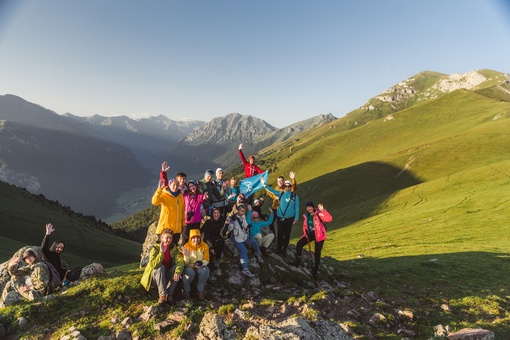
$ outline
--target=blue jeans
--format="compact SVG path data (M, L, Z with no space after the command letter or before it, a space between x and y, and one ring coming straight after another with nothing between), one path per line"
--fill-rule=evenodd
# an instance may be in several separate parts
M191 283L194 279L197 275L197 290L200 292L204 292L205 284L209 277L209 268L205 265L200 268L195 268L185 267L183 275L183 285L185 292L191 292Z
M231 239L238 252L240 258L240 262L243 269L249 269L248 252L247 248L250 247L255 250L256 254L260 253L260 250L258 244L254 238L253 237L249 237L243 242L238 242L236 241L234 236L232 236Z

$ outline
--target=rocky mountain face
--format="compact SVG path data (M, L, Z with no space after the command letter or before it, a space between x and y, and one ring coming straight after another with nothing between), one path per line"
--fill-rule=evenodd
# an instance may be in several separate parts
M50 199L56 200L80 212L100 217L107 216L114 207L116 198L129 187L145 186L152 177L128 149L120 145L104 141L89 135L81 125L42 107L27 102L17 96L0 96L0 180L24 187L36 194L41 193Z
M189 178L201 178L206 169L215 169L218 167L226 168L232 165L240 162L238 154L238 148L239 144L243 143L249 152L254 152L253 141L260 137L277 130L277 129L261 119L248 115L242 115L238 113L232 113L226 116L215 118L189 135L178 143L161 154L160 157L167 160L178 169L183 169L187 173Z
M109 117L105 117L97 115L86 117L80 117L69 114L64 115L71 120L83 123L83 128L87 130L89 134L97 138L113 143L125 146L147 167L151 169L160 162L157 158L158 153L162 152L205 124L205 122L193 120L185 121L174 121L163 115L134 120L126 116Z
M483 91L489 89L501 92L510 98L510 75L495 71L483 69L484 70L476 70L461 74L453 74L449 75L435 72L425 71L406 79L391 87L379 95L369 100L362 106L346 115L344 122L347 128L351 128L362 125L371 120L381 118L424 101L438 98L447 93L458 90Z

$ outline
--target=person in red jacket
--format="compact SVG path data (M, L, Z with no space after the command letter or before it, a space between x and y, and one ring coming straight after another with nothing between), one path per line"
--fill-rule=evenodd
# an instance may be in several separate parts
M303 235L297 243L296 248L296 258L293 264L294 266L299 267L301 262L302 249L307 244L313 241L315 242L315 253L314 266L312 275L316 280L320 263L321 253L326 237L326 228L324 223L328 223L332 221L332 216L324 208L322 204L318 204L317 209L312 201L306 203L306 213L302 215L304 216L303 229Z
M258 167L255 163L255 157L251 154L248 159L250 161L247 161L242 151L242 144L240 144L239 147L239 155L244 166L244 178L248 178L258 174L262 174L264 171Z

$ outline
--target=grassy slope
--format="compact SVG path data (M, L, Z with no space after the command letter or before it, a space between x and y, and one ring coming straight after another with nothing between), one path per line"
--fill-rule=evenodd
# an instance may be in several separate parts
M354 286L374 290L386 298L416 305L412 308L429 310L431 323L448 323L454 327L479 326L494 330L501 336L510 336L508 312L505 304L488 313L481 310L510 294L507 285L510 269L509 217L510 167L510 104L467 91L457 91L432 102L422 104L395 114L392 121L377 120L350 131L335 132L335 122L294 143L291 150L281 150L277 173L297 172L301 205L310 200L323 203L336 219L328 225L329 235L323 252L342 261L344 273ZM438 306L447 302L455 308L455 314L445 315ZM300 228L295 228L293 237L300 235Z
M13 186L0 182L0 225L2 246L0 252L0 262L6 261L23 245L40 245L45 232L45 223L52 223L57 230L52 235L52 240L63 240L66 244L66 249L63 256L72 266L82 266L96 261L107 267L138 261L141 250L141 244L108 234L93 227L96 223L76 215L51 202L41 199Z

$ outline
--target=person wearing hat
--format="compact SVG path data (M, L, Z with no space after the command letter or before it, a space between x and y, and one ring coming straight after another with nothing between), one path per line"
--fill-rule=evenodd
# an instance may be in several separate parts
M237 196L239 195L240 191L240 190L237 177L233 177L229 180L229 184L225 190L225 193L227 197L229 205L230 205L229 212L232 210L232 206L236 204L237 200Z
M277 179L277 186L274 188L279 191L284 192L285 191L285 187L286 183L288 186L289 182L290 181L285 181L285 180L283 176L279 176ZM272 204L271 209L275 211L278 209L280 202L277 196L275 195L270 192L268 192L268 194L273 200ZM297 189L297 182L295 178L295 173L290 171L289 176L291 178L291 182L290 182L292 186L291 191L296 193ZM273 224L272 222L269 227L272 232L276 234L275 227L274 229L274 224L275 220L273 220Z
M140 281L141 284L148 292L152 286L157 288L159 297L158 302L159 304L166 302L173 303L173 294L182 275L184 268L184 261L177 245L172 242L173 236L172 230L168 229L163 229L161 236L161 240L160 244L154 244L150 251L149 260Z
M178 172L175 177L175 178L178 182L178 189L183 195L187 190L187 182L186 184L187 175L183 172ZM168 182L167 172L170 168L167 161L162 162L162 167L160 173L160 180L164 180L164 186L168 186L169 180Z
M269 252L268 248L273 241L275 237L274 233L268 232L264 234L266 235L262 235L262 228L268 226L273 222L274 216L272 211L267 221L261 220L259 213L253 209L249 211L247 216L248 222L252 226L250 229L250 237L254 238L258 245L262 254L265 256L269 256Z
M31 301L43 297L49 293L50 279L50 275L49 268L37 259L35 252L30 249L24 250L23 257L14 257L8 264L8 271L11 276L16 279L10 281L12 288L20 294L24 298ZM27 285L25 282L25 276L30 276L31 285ZM20 262L21 258L26 264L24 267ZM4 292L10 289L10 287L6 286Z
M185 208L185 214L186 218L181 235L181 244L183 245L187 243L189 239L189 233L191 229L199 229L202 218L201 211L203 202L208 201L208 194L206 191L204 194L199 192L196 181L190 180L188 183L188 188L183 195Z
M208 200L202 203L203 208L207 215L210 216L212 208L212 204L215 199L222 196L218 190L214 185L213 178L215 174L213 170L209 169L204 172L204 178L197 182L199 188L202 193L206 193L207 191L208 196Z
M255 157L252 155L249 156L248 161L246 159L242 151L242 144L240 144L239 147L239 155L243 164L244 168L244 178L248 178L258 174L262 174L264 171L258 167L255 163Z
M294 266L299 267L300 266L303 247L313 241L315 244L315 250L314 267L311 275L317 280L318 271L320 263L321 253L326 237L326 228L325 223L328 223L332 221L332 217L323 206L322 204L318 204L317 209L312 201L306 203L306 213L302 215L304 216L303 228L303 235L297 243L296 248L296 258L293 264Z
M219 193L219 196L213 198L212 204L214 208L218 208L220 210L221 216L225 216L227 212L227 208L230 208L226 194L227 182L223 180L224 170L221 168L217 168L215 173L217 177L213 181L213 185L216 189L213 193Z
M190 299L191 283L197 276L197 283L196 283L198 294L198 300L204 300L205 296L205 285L209 277L210 270L208 266L209 262L209 246L204 242L202 242L202 237L199 229L192 229L190 232L190 239L182 248L182 252L184 256L184 264L185 264L183 280L184 292L184 298Z
M284 187L284 191L282 192L271 187L266 184L264 179L261 177L261 183L268 193L272 193L280 203L276 211L277 219L277 253L285 257L290 238L293 223L294 225L299 219L299 198L292 190L292 184L290 181L286 181Z
M152 204L155 206L161 206L161 209L156 231L157 236L165 229L170 229L173 233L173 242L177 244L185 222L185 212L184 199L182 194L178 188L178 181L173 179L169 181L168 185L165 185L165 180L160 178L158 187L152 198Z

